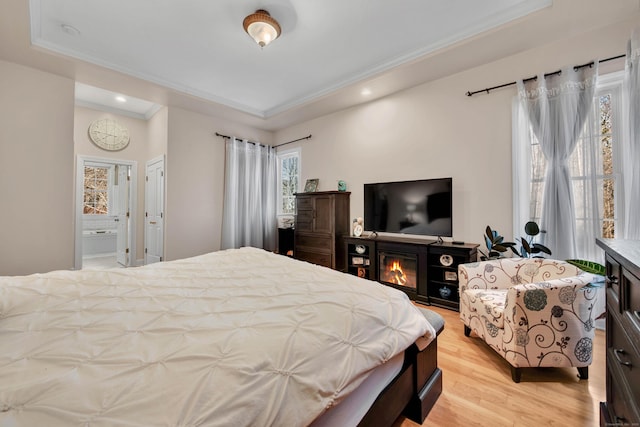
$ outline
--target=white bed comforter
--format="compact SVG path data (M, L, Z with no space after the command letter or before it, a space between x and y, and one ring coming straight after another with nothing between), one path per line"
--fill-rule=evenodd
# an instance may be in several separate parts
M360 384L369 371L405 349L420 336L435 337L435 331L402 292L369 281L252 248L242 248L138 268L103 271L63 271L20 277L0 277L0 426L270 426L305 426Z

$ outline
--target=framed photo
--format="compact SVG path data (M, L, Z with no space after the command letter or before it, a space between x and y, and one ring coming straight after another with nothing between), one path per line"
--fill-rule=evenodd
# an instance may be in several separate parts
M319 179L307 179L305 185L304 192L315 192L317 191L318 183Z
M364 265L364 258L362 257L352 257L352 264L355 265Z
M357 273L358 277L365 278L367 277L367 272L365 268L358 268Z
M445 281L455 281L458 279L457 274L456 272L452 272L449 271L445 272Z

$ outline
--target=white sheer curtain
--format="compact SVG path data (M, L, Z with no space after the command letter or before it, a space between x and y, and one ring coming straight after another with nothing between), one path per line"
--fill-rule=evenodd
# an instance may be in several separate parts
M633 31L628 43L625 73L625 92L628 112L627 121L629 130L627 135L626 142L623 147L623 157L625 161L624 173L625 195L625 226L623 232L623 238L640 240L640 221L638 221L638 211L640 207L640 27Z
M544 244L552 250L554 258L561 259L576 258L576 235L575 208L568 160L576 145L592 105L597 75L597 60L593 67L582 67L575 71L572 67L564 68L560 74L547 77L540 75L537 79L526 82L518 81L518 90L523 109L546 161L546 170L544 174L544 186L540 227L547 232L543 238Z
M605 170L605 148L607 137L602 135L600 97L595 93L594 100L585 120L582 134L578 139L574 150L568 161L572 184L576 230L575 238L576 246L576 251L573 257L601 263L604 263L604 253L596 244L596 237L602 237L603 231L603 221L602 221L605 198L603 194ZM612 143L609 139L608 144Z
M237 248L245 246L249 246L273 250L276 246L276 239L277 221L276 216L277 184L277 165L276 150L272 148L239 140L235 138L229 138L226 143L225 182L221 249Z

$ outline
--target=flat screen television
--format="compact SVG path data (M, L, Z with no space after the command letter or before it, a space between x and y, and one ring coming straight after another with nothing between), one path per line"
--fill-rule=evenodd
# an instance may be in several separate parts
M406 181L364 184L364 229L368 231L398 233L433 236L452 237L452 178L441 178Z

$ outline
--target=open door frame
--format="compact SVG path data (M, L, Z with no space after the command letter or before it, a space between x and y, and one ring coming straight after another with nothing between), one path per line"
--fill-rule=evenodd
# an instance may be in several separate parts
M83 217L84 167L86 162L96 162L116 165L117 164L130 166L130 181L129 204L130 211L129 226L129 234L128 238L129 242L130 255L128 261L127 267L135 265L136 259L136 230L137 208L137 161L94 157L78 155L76 159L75 201L74 211L75 213L75 248L74 269L78 270L82 268L83 240Z

